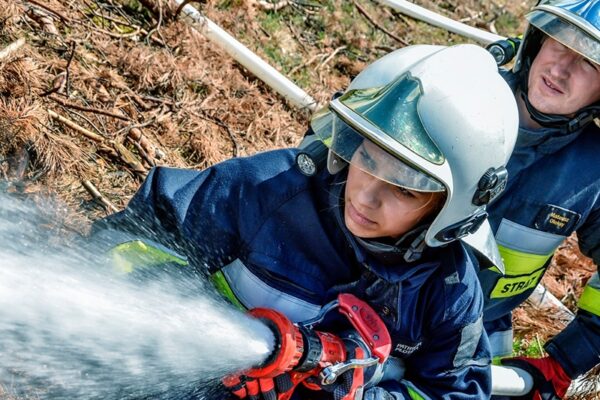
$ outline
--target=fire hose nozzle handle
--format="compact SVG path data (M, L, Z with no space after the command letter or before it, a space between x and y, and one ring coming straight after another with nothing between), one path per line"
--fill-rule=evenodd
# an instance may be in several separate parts
M334 383L339 376L351 369L358 368L366 368L371 367L378 364L379 360L380 359L373 357L365 359L352 359L345 362L339 363L325 368L320 372L321 384L325 385L329 385Z

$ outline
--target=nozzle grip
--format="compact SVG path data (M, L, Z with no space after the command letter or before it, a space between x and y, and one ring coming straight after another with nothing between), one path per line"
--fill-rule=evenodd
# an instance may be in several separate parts
M371 354L379 359L379 363L383 363L388 357L391 351L391 338L387 329L383 321L375 311L365 302L350 294L345 293L338 296L338 305L341 313L345 315L364 340L371 350Z

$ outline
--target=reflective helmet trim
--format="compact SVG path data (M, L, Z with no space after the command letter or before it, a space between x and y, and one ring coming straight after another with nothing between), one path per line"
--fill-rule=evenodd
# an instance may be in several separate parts
M572 23L569 14L563 10L555 7L539 6L536 10L528 14L527 18L531 24L543 32L581 55L597 64L600 64L600 41L592 26L587 21L583 20L576 24ZM585 26L590 25L590 27Z

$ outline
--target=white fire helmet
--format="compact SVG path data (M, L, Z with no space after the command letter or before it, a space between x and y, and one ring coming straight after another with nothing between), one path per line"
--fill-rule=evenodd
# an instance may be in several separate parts
M451 47L422 45L404 48L391 53L370 65L357 76L343 95L331 101L328 106L316 112L311 122L312 129L329 149L327 167L334 175L351 162L354 153L364 141L369 141L383 150L376 153L378 158L368 168L363 161L358 167L373 175L390 183L417 191L446 193L446 202L428 228L425 237L426 245L435 247L472 234L483 227L484 235L476 249L503 268L487 221L485 207L505 188L507 175L505 167L516 140L518 128L518 111L513 93L499 74L494 58L484 49L474 45L459 45ZM482 249L483 244L492 249Z

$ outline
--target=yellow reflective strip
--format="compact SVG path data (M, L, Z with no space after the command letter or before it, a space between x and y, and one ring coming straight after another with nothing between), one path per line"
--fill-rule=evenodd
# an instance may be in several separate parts
M490 295L491 298L502 298L515 296L522 293L531 288L535 287L543 275L544 269L542 268L532 274L513 277L503 277L499 279Z
M502 364L502 359L508 357L506 356L496 356L492 358L492 360L491 364L497 366L501 366Z
M407 389L410 397L414 400L425 400L427 399L424 394L423 394L415 388L411 386L407 385Z
M505 275L522 275L529 274L543 266L553 254L553 253L546 255L538 255L519 251L505 247L501 245L498 245L499 251L503 259L506 271Z
M219 292L231 302L235 306L241 310L246 312L246 309L239 301L231 289L224 275L221 271L217 271L216 273L212 274L210 278L218 292Z
M584 289L582 294L579 299L578 307L595 315L600 315L600 290L597 289L591 286L587 285Z
M124 273L130 273L136 268L143 268L168 263L174 263L183 266L189 265L185 259L153 246L147 244L139 240L135 240L120 244L111 249L110 254L112 258L114 267L117 271Z

